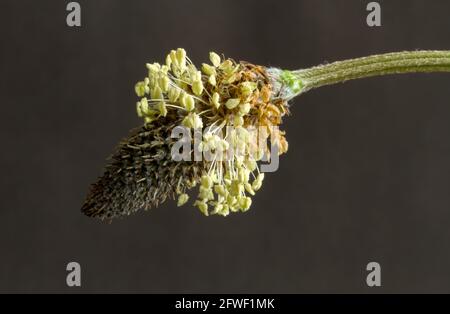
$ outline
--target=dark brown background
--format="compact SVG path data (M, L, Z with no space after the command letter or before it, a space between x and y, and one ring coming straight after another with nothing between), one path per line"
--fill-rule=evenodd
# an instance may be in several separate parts
M172 201L159 208L108 224L84 217L79 211L89 184L101 173L104 161L118 140L140 122L135 113L134 83L146 74L145 62L162 60L171 48L184 47L195 63L206 62L209 50L254 63L294 69L346 58L407 49L450 49L449 1L382 1L382 28L370 28L365 25L367 1L105 1L79 1L82 7L82 28L70 28L65 25L67 1L9 1L0 3L1 176L0 223L0 292L207 292L211 293L396 292L450 292L450 137L450 74L409 75L361 80L313 91L293 101L292 114L285 122L290 148L277 172L269 174L249 213L205 218L193 207L176 208ZM367 288L365 265L375 260L382 265L382 288ZM82 288L67 288L65 266L71 260L82 265Z

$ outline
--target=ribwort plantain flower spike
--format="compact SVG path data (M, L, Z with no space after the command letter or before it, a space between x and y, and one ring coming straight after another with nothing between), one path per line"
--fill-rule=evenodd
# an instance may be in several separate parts
M133 86L139 100L136 104L137 115L144 120L144 125L131 131L129 136L121 141L111 157L103 175L91 186L82 210L86 215L108 220L133 213L141 208L148 209L157 206L169 198L177 198L177 206L182 206L189 201L188 191L198 186L198 194L193 203L205 216L216 215L226 216L235 212L246 212L252 206L252 197L261 189L265 174L260 171L259 163L265 156L270 158L271 146L275 145L279 156L287 151L288 145L284 131L279 130L283 117L289 113L289 100L312 89L349 80L379 75L419 72L450 72L450 51L418 51L390 53L336 62L307 69L292 71L255 65L247 62L237 62L210 51L208 63L203 63L199 70L191 61L183 48L170 51L165 60L165 64L147 63L148 75ZM172 153L177 140L170 135L179 126L186 128L189 135L189 141L194 143L194 149L187 152L188 157L195 155L195 149L205 156L199 160L174 160ZM195 133L201 129L205 129L199 143L195 144Z

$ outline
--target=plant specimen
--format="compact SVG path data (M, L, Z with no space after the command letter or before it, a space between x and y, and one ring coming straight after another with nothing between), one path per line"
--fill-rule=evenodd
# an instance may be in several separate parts
M283 116L289 114L289 100L314 88L360 78L383 75L417 72L450 72L450 51L412 51L389 53L342 61L300 70L292 71L266 67L224 58L213 52L209 56L210 61L197 68L187 56L184 48L170 51L163 65L157 63L147 64L148 75L134 86L139 100L136 105L137 114L144 119L143 125L131 131L128 137L121 141L110 158L103 175L91 186L82 210L86 215L103 219L110 219L130 214L140 209L150 209L171 198L176 198L179 207L189 200L188 191L198 185L198 194L193 204L205 215L216 214L226 216L232 212L246 212L252 204L252 197L262 186L264 175L259 168L260 161L270 156L271 148L276 147L277 154L284 154L288 149L285 132L280 130ZM187 131L189 143L194 142L194 147L183 154L189 158L175 159L172 151L178 140L172 134L177 127L182 127ZM199 152L201 156L209 152L213 157L198 160L192 157ZM204 130L195 145L196 130Z

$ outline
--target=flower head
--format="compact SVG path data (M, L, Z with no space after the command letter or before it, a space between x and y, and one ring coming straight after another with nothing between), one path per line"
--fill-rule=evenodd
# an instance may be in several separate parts
M263 141L272 136L272 141L278 144L280 153L287 151L287 144L283 133L271 127L280 125L282 116L288 112L286 101L272 94L272 87L264 67L258 66L243 62L238 63L230 59L226 59L213 52L209 54L210 63L203 63L199 71L182 48L170 52L166 58L166 65L155 63L148 65L150 75L136 85L136 94L146 102L148 96L149 109L144 110L142 105L138 111L138 115L143 117L148 124L161 116L158 106L162 103L166 104L166 115L174 121L181 121L181 125L191 129L207 128L207 131L198 147L201 152L217 153L212 160L201 161L207 170L201 177L197 200L194 204L205 214L218 214L226 216L231 212L248 210L251 204L251 197L261 186L264 175L260 173L257 162L263 154L251 155L252 143L247 128L254 128ZM227 154L233 148L232 156L226 160L218 157L217 151ZM181 204L186 202L185 194L180 194ZM258 148L266 152L268 151L268 146Z
M252 203L251 198L261 187L265 175L259 171L258 163L262 156L270 151L267 140L277 144L280 155L287 150L287 143L282 132L275 128L280 125L282 116L288 113L287 103L273 92L272 85L264 67L224 58L213 52L209 54L210 63L205 63L198 69L189 58L183 48L170 51L165 60L165 64L147 63L148 75L135 84L135 91L139 99L136 106L137 115L144 119L145 128L149 133L146 144L152 146L155 140L150 137L160 135L154 131L162 127L167 131L182 125L192 131L201 129L206 130L197 146L199 151L211 158L204 158L200 161L183 161L181 166L177 166L175 161L161 160L152 162L152 168L179 175L179 177L168 176L149 181L146 176L138 179L148 184L146 192L147 198L140 198L130 203L132 184L126 188L131 191L126 198L111 206L116 208L126 202L133 205L127 212L136 211L139 206L147 207L156 205L169 197L178 196L178 207L188 202L187 190L198 185L198 194L194 204L205 215L215 214L226 216L232 212L247 211ZM122 175L129 165L122 163L123 149L119 147L121 164L117 166L115 162L113 169ZM88 206L90 213L101 213L95 208L92 196ZM149 191L162 190L154 184L162 184L167 193L153 193ZM166 141L164 147L166 153L174 141ZM107 202L103 195L101 207L106 210ZM96 187L109 185L104 179ZM109 181L114 174L108 171L107 176ZM127 154L131 156L136 152L132 150ZM180 172L174 169L185 169Z

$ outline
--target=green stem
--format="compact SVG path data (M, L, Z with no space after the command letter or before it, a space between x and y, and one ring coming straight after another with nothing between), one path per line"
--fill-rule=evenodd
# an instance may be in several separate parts
M289 89L288 93L288 99L312 89L327 85L339 83L354 79L393 74L424 72L450 72L450 51L408 51L406 52L399 52L382 54L336 62L305 69L294 71L283 71L280 75L281 83Z

